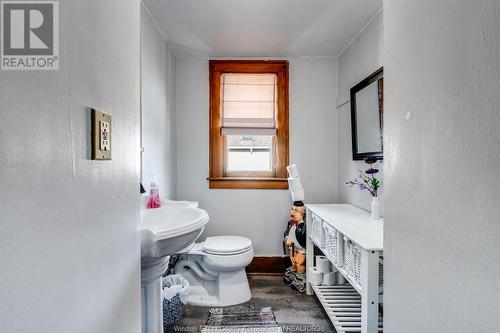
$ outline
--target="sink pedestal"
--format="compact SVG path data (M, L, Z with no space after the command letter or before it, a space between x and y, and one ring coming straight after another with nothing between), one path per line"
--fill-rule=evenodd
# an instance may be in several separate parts
M141 243L141 280L142 322L141 333L163 333L162 288L162 275L168 267L169 259L171 255L184 250L193 244L203 231L209 219L208 214L204 210L197 208L197 202L179 202L167 201L167 205L154 209L141 209L141 218L139 228Z
M142 333L163 333L163 323L162 300L162 275L167 268L169 261L169 257L165 257L149 262L141 262L141 284L142 314Z

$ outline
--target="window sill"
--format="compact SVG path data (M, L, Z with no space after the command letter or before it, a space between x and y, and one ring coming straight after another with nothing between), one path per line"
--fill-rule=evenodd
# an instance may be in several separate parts
M284 190L288 189L288 182L286 178L259 178L243 177L245 178L237 177L221 177L219 178L209 178L209 188L212 189L267 189Z

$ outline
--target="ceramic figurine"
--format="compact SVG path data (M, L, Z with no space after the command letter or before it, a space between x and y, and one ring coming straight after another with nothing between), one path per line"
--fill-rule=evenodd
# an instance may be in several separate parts
M290 211L290 217L291 219L288 224L288 227L285 233L284 241L288 249L290 258L292 263L293 270L298 273L305 273L306 253L305 247L306 241L306 229L304 220L305 216L305 207L302 201L295 201Z

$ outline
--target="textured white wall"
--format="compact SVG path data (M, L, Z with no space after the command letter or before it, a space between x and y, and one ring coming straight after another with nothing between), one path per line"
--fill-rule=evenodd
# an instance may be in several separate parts
M159 187L161 196L175 200L176 192L176 170L177 166L176 159L176 124L175 107L176 85L176 58L165 41L160 31L151 17L147 8L142 2L141 9L141 76L142 130L142 145L144 149L142 156L142 182L147 191L151 182L155 181Z
M66 0L60 2L60 71L1 71L0 77L0 186L2 193L0 204L0 331L12 333L24 332L79 333L140 332L140 259L137 226L139 211L138 201L139 135L139 0L85 1ZM89 109L90 105L113 115L113 161L89 161L90 123Z
M210 190L206 181L208 175L209 101L208 70L208 59L196 58L179 58L178 63L178 85L177 108L178 132L178 199L198 200L201 207L207 210L211 218L206 230L206 235L230 234L248 237L253 241L256 255L282 255L282 235L287 222L291 200L288 190ZM335 202L337 189L336 174L336 127L335 102L337 87L337 69L336 58L291 58L290 66L290 161L297 164L300 171L308 202Z
M360 191L355 188L346 187L345 182L356 176L359 170L367 170L367 165L362 161L353 161L352 156L352 148L350 98L350 89L355 85L383 66L383 13L381 10L361 32L354 41L350 44L338 58L339 68L337 105L338 127L338 201L341 203L348 203L370 211L371 196L368 191ZM383 193L381 189L380 197L381 209L383 209ZM377 165L382 172L382 163L378 162ZM377 177L383 178L380 172Z
M500 156L500 47L500 1L433 1L407 0L403 1L386 1L384 6L386 107L385 154L385 284L384 333L413 333L498 332L500 325L500 253L500 183L498 175Z

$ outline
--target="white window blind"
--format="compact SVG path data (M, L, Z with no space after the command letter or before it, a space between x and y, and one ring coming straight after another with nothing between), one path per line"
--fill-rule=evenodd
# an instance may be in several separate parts
M276 81L277 79L275 74L255 74L223 73L221 79L222 105L222 128L221 130L223 135L276 135Z

